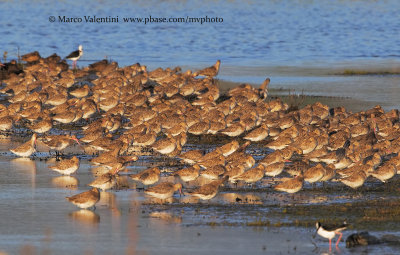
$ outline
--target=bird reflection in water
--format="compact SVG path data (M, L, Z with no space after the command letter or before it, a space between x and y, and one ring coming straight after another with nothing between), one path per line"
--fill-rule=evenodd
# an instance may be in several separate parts
M121 212L120 212L118 203L116 197L116 196L114 193L105 191L101 191L103 192L100 192L100 199L98 203L97 204L98 207L103 207L110 208L113 218L118 218L121 216Z
M146 202L142 203L145 204L170 204L179 202L177 198L171 197L164 199L157 198L153 197L147 196Z
M69 216L73 221L84 224L84 225L93 226L97 226L100 221L100 216L96 213L90 210L84 209L83 209L69 213Z
M242 194L238 193L221 193L219 197L223 202L227 203L231 203L250 204L263 204L263 203L262 199L258 196L252 193L246 193Z
M36 179L37 167L35 162L36 161L29 158L15 158L10 161L11 165L10 167L18 171L22 171L25 173L29 173L31 177L31 181L32 189L35 189L36 187Z
M164 221L168 223L181 223L182 221L182 217L178 216L175 215L169 212L153 212L149 214L150 219L156 219Z
M115 188L118 190L129 189L131 185L130 184L128 180L129 179L128 176L124 175L117 175L116 178L117 183Z
M54 187L63 188L65 188L71 190L75 190L77 189L79 184L79 180L75 177L71 176L60 176L52 178L51 183Z

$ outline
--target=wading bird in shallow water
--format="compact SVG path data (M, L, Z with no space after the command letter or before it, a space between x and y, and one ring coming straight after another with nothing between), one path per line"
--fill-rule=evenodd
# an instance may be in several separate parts
M67 200L80 208L85 209L95 206L95 204L99 201L100 197L100 193L98 189L97 188L93 188L93 189L78 194L70 197L66 197Z
M32 153L36 152L35 146L36 144L37 135L38 134L34 133L31 138L30 140L19 146L13 149L10 149L10 151L18 156L23 157L27 157L31 156Z
M331 240L337 235L335 234L339 235L339 237L336 243L336 247L338 247L338 245L341 239L343 234L340 232L347 228L347 224L345 220L343 223L344 224L334 226L328 225L323 225L319 222L316 223L316 233L325 238L329 239L329 251L331 251ZM315 238L315 233L314 236Z
M281 191L289 193L295 193L301 190L301 189L303 185L303 181L304 179L302 175L299 175L294 178L287 180L275 186L274 189L278 191Z
M75 173L79 167L79 160L75 155L74 157L70 159L66 159L62 160L54 165L49 167L52 170L64 175L69 175Z
M158 167L154 167L154 168L147 169L139 173L130 175L130 176L133 180L138 181L144 184L145 185L151 185L159 181L160 177L160 170Z
M90 183L88 185L93 187L101 189L103 191L113 188L117 183L116 174L121 170L122 166L122 164L118 163L114 166L114 168L109 171L109 172L98 177Z
M179 191L180 195L182 195L182 184L178 183L175 184L170 182L164 182L155 186L145 189L145 193L151 196L164 200L168 198L172 197L175 191Z
M219 187L229 179L229 177L228 176L224 176L222 179L216 180L202 186L190 193L190 195L198 197L203 200L209 200L213 198L217 195Z
M79 45L78 50L72 52L65 58L73 61L73 69L77 68L76 67L77 59L78 61L83 54L83 49L82 45Z

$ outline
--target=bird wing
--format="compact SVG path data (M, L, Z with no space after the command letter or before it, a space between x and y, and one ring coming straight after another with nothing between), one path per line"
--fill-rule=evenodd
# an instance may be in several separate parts
M170 191L173 187L173 184L168 182L163 182L165 183L160 183L159 185L151 187L149 187L146 191L150 192L161 193L166 193Z
M74 51L71 53L66 57L67 59L70 58L74 58L79 56L79 50L75 50L77 51Z
M347 228L347 225L348 224L344 223L340 225L335 225L331 224L327 225L324 225L323 228L328 231L341 231Z
M144 172L146 173L142 173L139 177L140 180L146 180L146 177L147 179L150 175L150 173L148 172Z

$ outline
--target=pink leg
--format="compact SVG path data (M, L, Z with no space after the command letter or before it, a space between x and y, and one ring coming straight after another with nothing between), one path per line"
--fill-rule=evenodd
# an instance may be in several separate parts
M332 249L331 248L331 239L329 239L329 251L330 253Z
M77 68L76 67L76 61L73 61L73 69Z
M341 239L343 234L339 232L336 232L336 234L339 234L339 237L336 243L336 245L337 247Z

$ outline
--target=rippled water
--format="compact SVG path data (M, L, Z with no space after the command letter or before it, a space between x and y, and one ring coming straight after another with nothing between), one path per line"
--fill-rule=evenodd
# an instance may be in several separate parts
M376 1L327 1L298 0L294 1L116 1L61 1L0 1L0 58L3 51L8 51L8 59L17 57L17 47L23 53L38 50L43 57L55 53L65 56L83 43L85 53L79 63L80 67L104 58L118 61L121 66L139 62L152 68L182 65L187 68L197 68L210 65L217 59L222 59L221 79L245 82L260 83L267 76L271 77L271 87L291 89L315 95L347 96L368 102L360 108L368 108L380 102L386 109L399 108L399 76L380 76L348 77L331 75L333 70L345 67L398 67L400 54L400 2L396 0ZM228 227L211 227L200 224L213 222L216 215L223 219L224 214L218 214L217 208L203 204L198 215L193 208L174 208L172 222L149 216L153 209L162 210L166 208L148 205L140 206L148 200L142 193L133 189L129 190L104 192L95 212L79 211L63 198L88 189L87 185L93 178L88 161L84 159L77 175L72 178L63 178L49 171L45 162L38 160L22 160L1 154L2 174L0 181L0 249L12 254L51 254L82 253L107 254L111 253L168 254L203 254L213 252L232 254L298 253L305 254L326 252L327 242L321 239L317 240L320 250L315 251L310 238L313 227L283 229ZM223 23L188 23L138 24L121 22L123 17L150 17L223 17ZM50 23L49 16L64 16L71 17L96 16L100 17L119 16L120 23ZM379 246L363 250L349 251L343 248L343 254L372 253L386 251L391 254L395 249ZM217 199L228 199L224 204L235 203L235 194L224 192ZM243 221L242 214L237 211L227 216L232 223ZM16 144L0 140L0 153L5 152ZM260 193L263 202L269 201L264 193ZM186 197L177 201L185 202Z
M263 189L250 189L239 185L239 190L228 185L211 201L201 201L188 195L181 197L177 195L163 204L152 198L145 195L127 175L149 167L153 162L141 159L127 168L127 172L121 172L118 181L120 188L101 192L95 211L79 209L65 200L66 197L88 190L87 184L94 179L93 170L88 161L89 156L80 154L80 167L77 173L71 176L61 176L47 168L53 164L55 159L44 160L49 156L39 143L40 158L28 159L16 158L7 150L21 144L13 139L0 139L0 162L1 166L0 191L0 251L10 254L213 254L325 254L328 250L328 242L321 238L311 238L315 229L313 223L307 227L294 227L293 222L314 221L322 216L311 206L321 206L333 203L338 206L354 202L380 200L397 200L397 193L383 192L383 185L374 180L369 180L366 186L379 188L372 192L359 192L341 188L339 183L327 186L339 186L335 191L327 191L320 187L315 190L310 185L306 185L303 190L294 196L273 191L267 179L262 182ZM345 214L353 226L343 234L345 238L351 233L368 230L374 235L379 237L387 233L399 235L399 227L387 221L383 221L381 226L372 222L365 227L358 224L358 216L349 211ZM341 254L395 254L398 246L379 245L346 249L344 243L340 243ZM79 153L80 149L76 146L65 151ZM173 177L162 173L162 179L171 181ZM190 185L186 184L184 191L190 190ZM305 206L310 206L310 211L303 211ZM284 210L299 211L298 213L289 213ZM288 223L290 227L281 227L283 223ZM344 216L334 214L334 218Z
M23 52L38 50L45 56L56 52L64 57L80 44L84 45L85 54L82 60L98 60L106 56L115 60L124 65L139 62L154 66L165 65L194 65L213 62L218 58L228 65L244 66L295 65L311 64L315 61L321 61L327 64L333 62L366 59L371 61L393 59L398 59L400 55L400 37L396 36L400 31L400 2L396 0L376 1L309 1L305 0L289 1L191 1L115 1L111 4L104 1L88 1L83 4L79 1L64 1L58 2L38 0L34 1L0 1L2 50L6 50L15 56L17 47ZM155 23L143 24L122 22L124 17L157 17L189 17L200 18L205 16L223 18L223 23ZM83 16L95 16L100 17L119 17L119 23L86 23ZM58 23L58 16L79 17L84 20L79 23ZM56 16L56 23L49 22L49 16Z
M8 51L8 59L17 57L18 49L23 53L38 50L43 57L55 53L64 57L82 44L85 52L78 65L83 66L104 58L115 60L122 66L139 62L146 65L151 69L158 67L170 67L178 65L194 69L211 65L217 58L222 60L220 78L235 81L261 83L267 76L271 77L271 87L302 90L309 94L336 96L351 96L368 102L358 109L366 109L380 103L387 109L400 108L397 98L392 98L400 84L400 76L384 79L376 76L363 79L325 77L337 70L348 68L400 70L400 18L400 2L396 0L336 1L323 0L319 1L302 0L292 1L204 1L200 2L179 0L163 1L115 1L111 4L104 1L88 1L83 4L79 1L0 1L0 25L1 51ZM162 18L218 18L224 21L217 23L140 23L124 22L123 18L150 18ZM91 23L85 21L85 17L118 18L118 23ZM81 22L59 22L59 16L69 18L82 18ZM310 84L310 75L319 77ZM50 16L55 16L55 22L48 21Z

